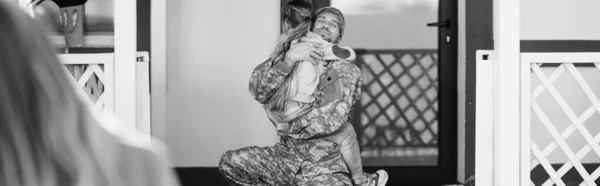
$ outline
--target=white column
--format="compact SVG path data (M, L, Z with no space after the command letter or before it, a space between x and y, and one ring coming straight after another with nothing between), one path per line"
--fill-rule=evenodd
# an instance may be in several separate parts
M164 142L166 141L166 117L167 109L166 111L167 81L167 67L166 62L167 58L166 54L167 50L166 45L167 47L167 20L167 0L151 0L151 52L151 118L152 136L156 137Z
M495 137L494 148L494 185L499 186L516 186L520 185L520 125L520 43L520 5L518 0L494 0L493 10L494 40L494 49L496 53L497 61L494 66L495 70L494 78L495 83L494 116L494 133Z
M476 111L475 150L475 173L476 177L475 181L475 185L494 186L494 94L494 64L497 63L495 56L492 50L476 50L476 57ZM485 54L488 58L484 58Z
M115 82L114 86L115 94L115 101L114 105L115 109L114 114L128 129L134 130L136 127L136 41L137 37L136 14L136 0L114 0L114 13L115 17L114 26L115 31L114 35L115 59L114 68Z
M146 51L142 52L137 52L138 59L136 63L136 123L136 129L140 132L144 133L143 139L150 143L151 141L150 135L152 134L151 125L151 111L150 104L151 100L149 92L150 90L149 74L150 70L149 63L149 53Z

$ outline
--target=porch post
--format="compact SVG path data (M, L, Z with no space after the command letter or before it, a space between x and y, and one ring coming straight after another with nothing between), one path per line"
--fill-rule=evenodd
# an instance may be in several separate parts
M114 67L114 77L115 81L114 86L114 101L114 114L122 123L127 129L134 130L136 127L136 42L136 27L136 0L114 0L114 30L114 55L115 60Z
M167 44L167 0L151 0L151 54L150 58L152 59L150 69L151 67L151 129L152 136L166 142L166 128L165 130L166 122L166 114L167 112L166 107L167 85L167 66L166 62Z
M520 121L520 70L520 4L518 0L494 0L493 10L494 30L494 49L496 53L497 61L494 65L495 96L494 101L494 169L494 185L499 186L516 186L520 185Z

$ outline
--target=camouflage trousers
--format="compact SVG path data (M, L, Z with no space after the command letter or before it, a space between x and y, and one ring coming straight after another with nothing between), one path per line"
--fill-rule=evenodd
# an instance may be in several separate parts
M337 153L327 153L334 151L315 148L310 144L305 148L301 146L292 146L288 143L279 143L274 146L262 147L253 146L225 152L221 158L219 164L219 169L222 175L228 180L231 185L272 185L276 186L283 185L299 185L348 186L352 185L348 170L344 163L338 147ZM310 154L319 154L311 157ZM301 152L309 152L309 155Z

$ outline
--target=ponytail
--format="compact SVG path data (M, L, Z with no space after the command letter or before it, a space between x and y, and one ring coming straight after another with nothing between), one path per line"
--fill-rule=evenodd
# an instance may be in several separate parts
M281 35L277 42L276 48L275 48L273 54L272 52L271 59L275 62L280 62L284 60L285 56L285 52L289 50L293 40L297 40L306 35L310 29L311 25L310 17L307 17L303 23ZM287 109L287 105L288 99L297 93L291 91L298 91L291 88L292 82L292 78L288 75L280 87L275 93L269 100L268 105L268 109L273 112L282 112ZM297 68L297 64L295 62L292 73Z

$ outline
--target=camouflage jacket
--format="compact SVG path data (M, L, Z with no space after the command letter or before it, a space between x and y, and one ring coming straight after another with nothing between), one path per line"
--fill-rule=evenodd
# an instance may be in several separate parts
M344 60L336 60L330 62L320 77L320 82L314 94L316 101L310 104L311 108L305 111L297 118L288 123L277 122L277 120L270 118L282 140L276 145L280 151L287 166L295 171L301 171L300 175L304 176L319 175L323 176L329 173L342 172L349 173L348 168L341 155L338 145L321 137L337 130L345 123L350 121L352 106L360 98L362 77L361 71L356 65ZM251 75L249 87L250 93L259 103L266 105L271 97L276 92L292 69L293 65L289 66L283 63L269 59L256 67ZM350 178L344 183L351 185Z
M360 70L356 65L344 60L335 60L330 62L321 75L319 84L315 93L316 102L311 103L311 109L305 110L299 118L295 119L288 123L279 122L274 119L270 119L276 129L279 136L288 137L295 139L309 139L333 133L340 128L342 124L350 122L352 107L360 97L361 93L362 74ZM249 89L252 96L260 103L266 106L268 101L281 85L288 74L291 72L293 65L288 65L268 59L256 67L253 72L250 79Z

